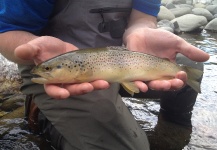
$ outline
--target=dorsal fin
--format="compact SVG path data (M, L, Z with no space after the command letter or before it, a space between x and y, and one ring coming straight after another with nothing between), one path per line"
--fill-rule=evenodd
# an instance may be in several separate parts
M122 46L107 46L109 47L105 47L109 50L121 50L124 51L122 50L129 51L126 47Z

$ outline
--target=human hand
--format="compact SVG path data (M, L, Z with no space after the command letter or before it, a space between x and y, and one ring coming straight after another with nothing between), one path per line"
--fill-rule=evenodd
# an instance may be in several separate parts
M33 61L36 65L40 63L56 56L73 50L79 49L75 46L71 44L50 36L43 36L35 39L31 41L16 48L14 52L17 57L22 59L25 60ZM85 94L94 90L105 89L109 87L109 83L103 80L100 80L92 82L88 83L76 84L46 84L44 86L46 93L50 96L57 99L63 99L69 97L69 96Z
M158 29L154 29L141 26L137 26L133 29L130 29L126 32L124 36L124 40L126 45L129 50L137 51L157 56L157 57L166 58L174 62L176 57L176 53L181 53L192 60L196 61L201 62L205 61L209 59L209 55L203 51L195 47L188 43L183 39L177 36L176 35L165 30ZM136 82L137 85L141 91L146 92L148 89L148 87L155 90L161 90L165 91L170 90L177 90L183 87L185 84L187 80L187 75L185 72L181 71L179 72L178 72L174 79L170 80L157 80L151 81L146 84L140 81Z

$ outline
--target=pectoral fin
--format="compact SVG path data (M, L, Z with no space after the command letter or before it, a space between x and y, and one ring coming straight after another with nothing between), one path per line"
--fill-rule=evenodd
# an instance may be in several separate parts
M92 77L93 73L92 70L87 70L80 72L80 74L74 79L78 82L88 82L88 80Z
M139 93L140 92L138 88L135 84L134 82L125 82L121 83L121 84L126 91L132 96L135 94L133 93Z

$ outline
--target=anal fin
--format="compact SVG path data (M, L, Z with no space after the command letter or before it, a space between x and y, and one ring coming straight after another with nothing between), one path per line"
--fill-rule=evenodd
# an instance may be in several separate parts
M134 82L125 82L121 83L121 84L126 91L132 96L135 94L133 93L139 93L140 91L137 86L136 86Z

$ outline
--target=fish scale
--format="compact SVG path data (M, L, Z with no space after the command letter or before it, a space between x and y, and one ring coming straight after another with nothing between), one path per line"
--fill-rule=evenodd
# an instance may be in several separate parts
M89 82L100 79L105 80L112 83L115 82L121 83L126 90L131 94L140 92L139 90L135 85L133 81L147 81L163 79L163 80L167 80L175 77L176 73L179 71L185 71L188 76L187 84L191 86L195 91L200 92L200 85L197 81L201 76L203 72L200 70L192 68L188 66L181 66L171 62L166 59L158 58L158 57L142 53L130 51L123 47L108 47L104 48L85 49L68 52L48 60L38 65L33 68L32 73L40 76L36 78L32 78L33 82L41 84L52 83L76 83Z

